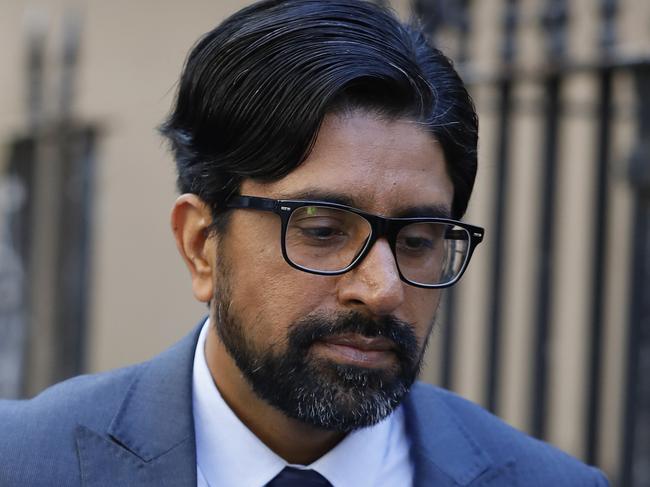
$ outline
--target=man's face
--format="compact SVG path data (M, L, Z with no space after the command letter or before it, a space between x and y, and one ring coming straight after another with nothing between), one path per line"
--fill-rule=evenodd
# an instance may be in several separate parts
M337 276L312 275L292 268L283 260L280 241L281 226L279 217L271 213L251 210L234 210L227 231L219 238L217 264L214 279L213 313L220 339L257 395L289 416L328 430L346 431L375 423L387 416L400 402L417 376L439 301L440 291L413 287L401 281L388 242L383 239L378 240L363 261L348 273ZM344 116L327 116L310 156L302 165L280 181L263 183L245 180L240 194L277 199L339 200L370 213L390 217L421 213L422 208L435 207L451 208L454 188L447 173L443 150L432 137L410 121L386 121L361 111Z

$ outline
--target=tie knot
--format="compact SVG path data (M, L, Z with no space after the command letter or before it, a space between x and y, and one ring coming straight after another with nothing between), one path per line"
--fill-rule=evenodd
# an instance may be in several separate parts
M280 473L267 484L267 487L332 487L331 483L316 471L312 470L304 470L291 467L285 467Z

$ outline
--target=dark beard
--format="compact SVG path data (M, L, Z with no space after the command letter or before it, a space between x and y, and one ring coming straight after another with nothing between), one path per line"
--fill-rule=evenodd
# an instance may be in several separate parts
M357 312L329 316L320 314L309 315L289 327L282 354L274 353L274 349L258 350L246 334L247 327L231 314L227 296L215 297L218 312L216 329L224 345L258 396L290 417L326 430L345 432L375 424L389 415L400 403L419 374L422 362L423 350L419 350L412 325L388 316L375 320ZM348 333L355 333L369 337L386 337L394 343L395 364L389 368L367 368L338 363L322 358L312 356L310 346L324 338Z

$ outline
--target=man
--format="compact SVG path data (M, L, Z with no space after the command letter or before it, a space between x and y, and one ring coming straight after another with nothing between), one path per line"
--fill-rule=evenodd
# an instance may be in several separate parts
M53 387L30 401L1 404L0 486L76 485L93 486L317 486L591 486L608 484L600 472L512 429L475 405L431 386L415 384L442 291L460 278L484 232L478 227L457 221L465 212L476 174L477 121L472 102L450 62L415 29L400 24L389 11L359 0L265 0L235 14L200 40L189 56L181 78L176 106L162 128L176 158L180 195L172 210L172 226L178 249L189 270L195 298L209 304L209 316L185 340L150 362L110 373L78 378Z

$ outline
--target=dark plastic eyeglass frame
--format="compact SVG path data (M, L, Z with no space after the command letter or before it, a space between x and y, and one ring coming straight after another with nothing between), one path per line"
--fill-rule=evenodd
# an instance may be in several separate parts
M272 212L280 216L282 225L281 238L281 246L284 259L292 267L311 274L332 276L344 274L360 264L378 239L385 237L393 254L398 272L401 280L416 287L431 289L450 287L460 279L467 268L476 247L483 240L484 232L483 228L452 219L432 217L398 218L388 218L368 213L355 208L340 204L324 201L298 200L280 200L251 196L232 196L225 205L227 209L251 209ZM343 269L335 271L320 271L301 266L293 262L289 257L286 250L286 235L288 223L293 212L305 206L317 206L345 210L360 216L370 223L371 233L364 247L350 264ZM396 241L397 235L402 228L413 223L438 223L451 224L462 228L467 231L470 241L467 255L456 277L449 282L438 284L424 284L412 281L403 275L398 262L396 250Z

